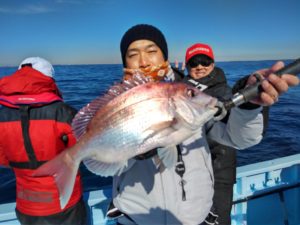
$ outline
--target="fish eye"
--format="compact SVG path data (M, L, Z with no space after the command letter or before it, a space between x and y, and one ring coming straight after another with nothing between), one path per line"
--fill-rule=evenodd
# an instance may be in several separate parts
M187 95L190 97L195 97L195 91L193 89L189 89L188 87L187 91Z

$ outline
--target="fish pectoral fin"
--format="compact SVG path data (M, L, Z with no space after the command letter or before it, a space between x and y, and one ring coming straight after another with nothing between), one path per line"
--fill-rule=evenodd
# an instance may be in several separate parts
M126 166L127 166L127 161L124 161L116 163L106 163L102 162L92 159L86 159L84 160L83 161L84 165L88 168L87 169L97 175L104 176L104 177L113 176L119 173L117 172L119 171Z
M162 148L158 148L157 151L158 157L159 157L166 168L170 168L174 166L177 162L178 154L177 155L177 150L176 146L167 146L169 147Z
M144 132L144 138L143 136L142 141L137 148L142 149L154 149L158 147L158 146L162 146L164 147L158 149L166 149L161 151L164 151L168 149L163 146L168 146L172 145L173 141L168 139L175 131L172 125L174 122L174 120L170 121L166 121L162 123L153 125L151 128L148 128L148 132ZM144 152L140 152L140 154L146 153Z
M145 142L150 139L155 138L163 138L174 132L173 126L175 119L175 117L173 120L161 122L161 123L154 124L146 129L144 131L142 140L145 140L142 142Z
M153 132L150 134L146 135L142 138L142 142L139 144L138 148L141 149L145 149L143 148L149 149L153 149L158 147L157 143L159 143L159 146L165 146L169 145L168 137L174 132L174 129L170 127L168 127L164 129L159 131ZM143 152L139 154L142 154L146 152Z
M166 121L164 121L160 123L154 124L145 130L146 131L151 130L149 131L158 132L172 126L175 122L176 120L174 117L174 119Z

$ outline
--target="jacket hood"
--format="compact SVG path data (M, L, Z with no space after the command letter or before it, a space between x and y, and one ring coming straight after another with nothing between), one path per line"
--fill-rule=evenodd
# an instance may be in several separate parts
M11 95L27 95L47 93L53 93L61 97L59 90L53 78L46 76L40 72L30 67L25 67L8 76L3 77L0 81L0 95L10 96Z

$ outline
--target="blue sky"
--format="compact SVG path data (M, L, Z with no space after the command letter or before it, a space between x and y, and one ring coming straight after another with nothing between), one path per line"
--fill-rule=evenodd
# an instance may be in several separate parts
M216 61L275 59L291 59L300 57L300 0L294 0L144 0L30 0L0 0L0 66L13 65L18 65L20 61L29 56L42 56L54 64L87 64L110 63L121 63L119 45L121 37L128 28L139 23L146 23L154 25L163 31L168 42L169 48L170 61L178 59L182 62L187 47L196 42L201 42L209 44L214 48Z

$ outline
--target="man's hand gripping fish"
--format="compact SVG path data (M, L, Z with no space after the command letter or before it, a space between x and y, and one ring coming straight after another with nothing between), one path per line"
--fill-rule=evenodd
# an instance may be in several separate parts
M52 175L56 181L60 194L61 208L65 207L72 192L76 175L81 161L83 161L87 168L98 175L105 176L111 176L117 174L119 169L126 165L129 159L157 148L158 156L163 164L167 167L174 165L177 159L176 145L182 142L196 132L201 132L201 127L209 120L213 118L214 114L218 111L216 99L203 93L197 89L181 83L155 82L141 75L134 75L132 79L126 80L119 84L113 85L105 95L96 99L80 110L73 120L73 129L78 141L74 146L64 151L54 159L41 166L33 176L47 176Z

